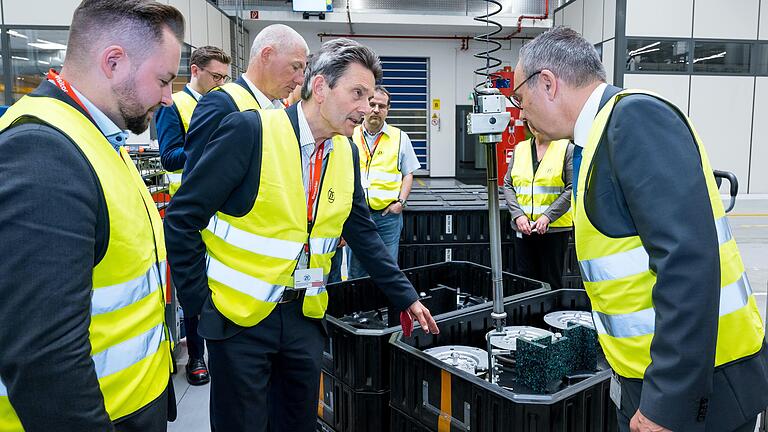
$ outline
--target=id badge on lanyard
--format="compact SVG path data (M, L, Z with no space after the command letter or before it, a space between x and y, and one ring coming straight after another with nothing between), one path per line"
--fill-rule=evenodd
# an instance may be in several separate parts
M319 192L322 175L322 169L324 150L324 142L317 146L313 159L309 166L309 187L307 201L307 220L310 233L315 217L315 205ZM320 287L324 285L322 268L308 268L304 269L297 269L294 273L294 289L306 289ZM304 244L302 260L306 262L306 267L310 267L309 257L310 255L309 240Z

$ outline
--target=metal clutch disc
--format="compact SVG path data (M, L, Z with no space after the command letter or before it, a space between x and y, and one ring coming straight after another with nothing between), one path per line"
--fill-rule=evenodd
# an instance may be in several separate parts
M424 352L448 364L475 375L480 375L488 370L488 356L487 351L474 347L458 345L447 345L424 350Z
M579 324L588 328L595 329L593 318L591 313L586 311L557 311L546 314L544 317L544 322L553 328L564 330L569 326L567 325Z
M518 339L524 339L528 341L532 341L538 338L555 335L551 332L540 328L529 326L508 326L504 328L504 335L492 335L490 338L490 342L493 347L504 350L515 351L516 349L516 343Z

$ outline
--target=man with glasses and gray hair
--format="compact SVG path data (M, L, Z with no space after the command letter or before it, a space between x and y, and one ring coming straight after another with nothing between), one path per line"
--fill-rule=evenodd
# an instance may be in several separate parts
M222 49L212 46L203 46L193 51L190 60L190 81L182 90L172 94L173 104L159 109L155 118L162 167L169 172L169 193L172 197L180 185L183 170L186 159L184 151L184 141L194 109L201 98L212 89L228 81L230 58ZM203 385L209 382L209 375L204 359L204 340L197 334L197 316L184 316L184 325L188 355L188 361L185 368L187 381L193 385Z
M211 420L213 431L273 431L308 432L315 431L322 353L327 335L323 321L328 301L325 285L340 236L344 237L393 306L389 312L394 316L401 311L418 320L426 334L439 332L430 312L419 302L417 293L386 250L370 216L360 180L358 151L348 138L369 110L376 79L383 75L379 59L371 49L345 38L325 43L308 68L300 102L283 110L252 110L228 115L206 144L198 163L190 168L166 215L169 260L185 311L200 315L200 333L207 339L211 377Z
M764 341L764 328L736 244L729 227L707 154L689 119L680 109L660 96L641 90L625 90L605 84L605 71L593 46L575 31L561 26L544 33L522 47L515 73L514 101L522 110L522 117L549 139L573 139L577 147L574 153L574 220L577 255L603 352L614 372L610 394L618 408L620 431L753 431L758 413L768 405L768 354Z

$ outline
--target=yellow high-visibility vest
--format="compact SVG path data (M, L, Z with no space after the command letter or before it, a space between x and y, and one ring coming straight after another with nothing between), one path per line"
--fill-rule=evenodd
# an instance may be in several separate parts
M530 220L536 221L546 210L564 191L565 185L562 178L564 162L569 140L562 140L552 141L546 151L535 174L533 173L531 139L519 143L515 148L513 166L510 173L517 200L521 208ZM564 214L551 223L549 227L572 227L572 213L570 209Z
M191 95L184 91L180 91L173 94L172 97L175 106L179 114L185 136L189 129L189 126L194 109L197 104L197 100ZM180 186L182 177L183 169L180 169L167 174L169 181L169 194L173 197Z
M118 153L94 124L76 109L64 102L50 97L24 96L0 118L0 130L7 130L21 117L33 117L63 133L81 150L98 177L108 210L109 232L107 252L93 270L90 334L91 354L108 415L112 421L132 414L158 398L168 385L172 365L170 339L164 320L165 298L163 291L165 272L165 248L161 219L140 175L123 147ZM9 401L7 388L0 383L0 432L23 431L21 423Z
M760 350L764 339L764 328L737 246L730 229L705 149L690 120L669 102L650 92L633 90L624 90L613 96L599 112L591 128L587 142L583 150L583 158L578 180L579 188L575 213L575 235L577 254L586 290L590 298L598 337L608 361L615 372L624 377L642 379L651 361L650 348L655 330L655 312L652 299L652 291L657 279L656 274L649 268L649 256L638 235L611 239L594 227L584 207L584 196L590 185L591 164L615 105L623 97L634 94L644 94L659 98L671 106L685 119L698 147L713 213L719 244L721 283L718 331L714 366L719 366L754 354Z
M299 143L285 110L259 110L262 123L262 159L258 195L252 208L245 216L235 217L219 212L202 233L208 252L208 279L214 306L228 319L241 326L254 326L270 314L286 289L294 286L293 274L306 243L310 249L309 268L322 268L325 282L330 269L331 259L336 252L343 225L351 211L354 186L354 168L351 146L346 136L333 137L333 149L328 156L317 199L317 208L311 232L308 232L307 209ZM324 285L307 289L303 301L303 312L305 316L318 319L324 316L328 301L328 295Z
M357 145L360 159L360 174L369 207L375 210L382 210L394 202L398 200L403 178L398 166L398 160L400 152L401 136L401 130L388 124L386 133L382 132L375 147L369 150L363 135L363 126L357 126L353 134L353 141Z

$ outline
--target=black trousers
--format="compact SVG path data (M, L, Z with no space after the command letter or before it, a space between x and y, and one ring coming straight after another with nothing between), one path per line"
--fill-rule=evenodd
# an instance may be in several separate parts
M168 414L169 392L172 393L170 388L164 391L159 397L138 411L124 418L116 420L113 424L116 432L163 432L167 431ZM173 404L175 404L175 395Z
M315 432L316 423L322 353L327 335L321 321L303 317L301 300L283 304L278 304L269 316L258 324L224 340L207 340L211 381L210 411L212 432L265 432Z
M515 236L514 245L515 273L525 277L549 283L553 290L562 288L562 278L564 263L568 245L569 231L541 234L534 233L530 235Z
M621 408L616 408L619 428L619 432L630 432L629 425L632 418L639 407L642 390L642 381L638 380L628 380L620 377L621 389ZM699 425L697 430L709 432L754 432L757 422L757 417L739 426L728 430L705 424ZM708 419L718 415L717 413L711 412L706 415Z
M199 317L195 316L189 317L185 314L184 319L184 323L189 359L203 359L205 351L205 343L203 338L198 333L198 329Z

